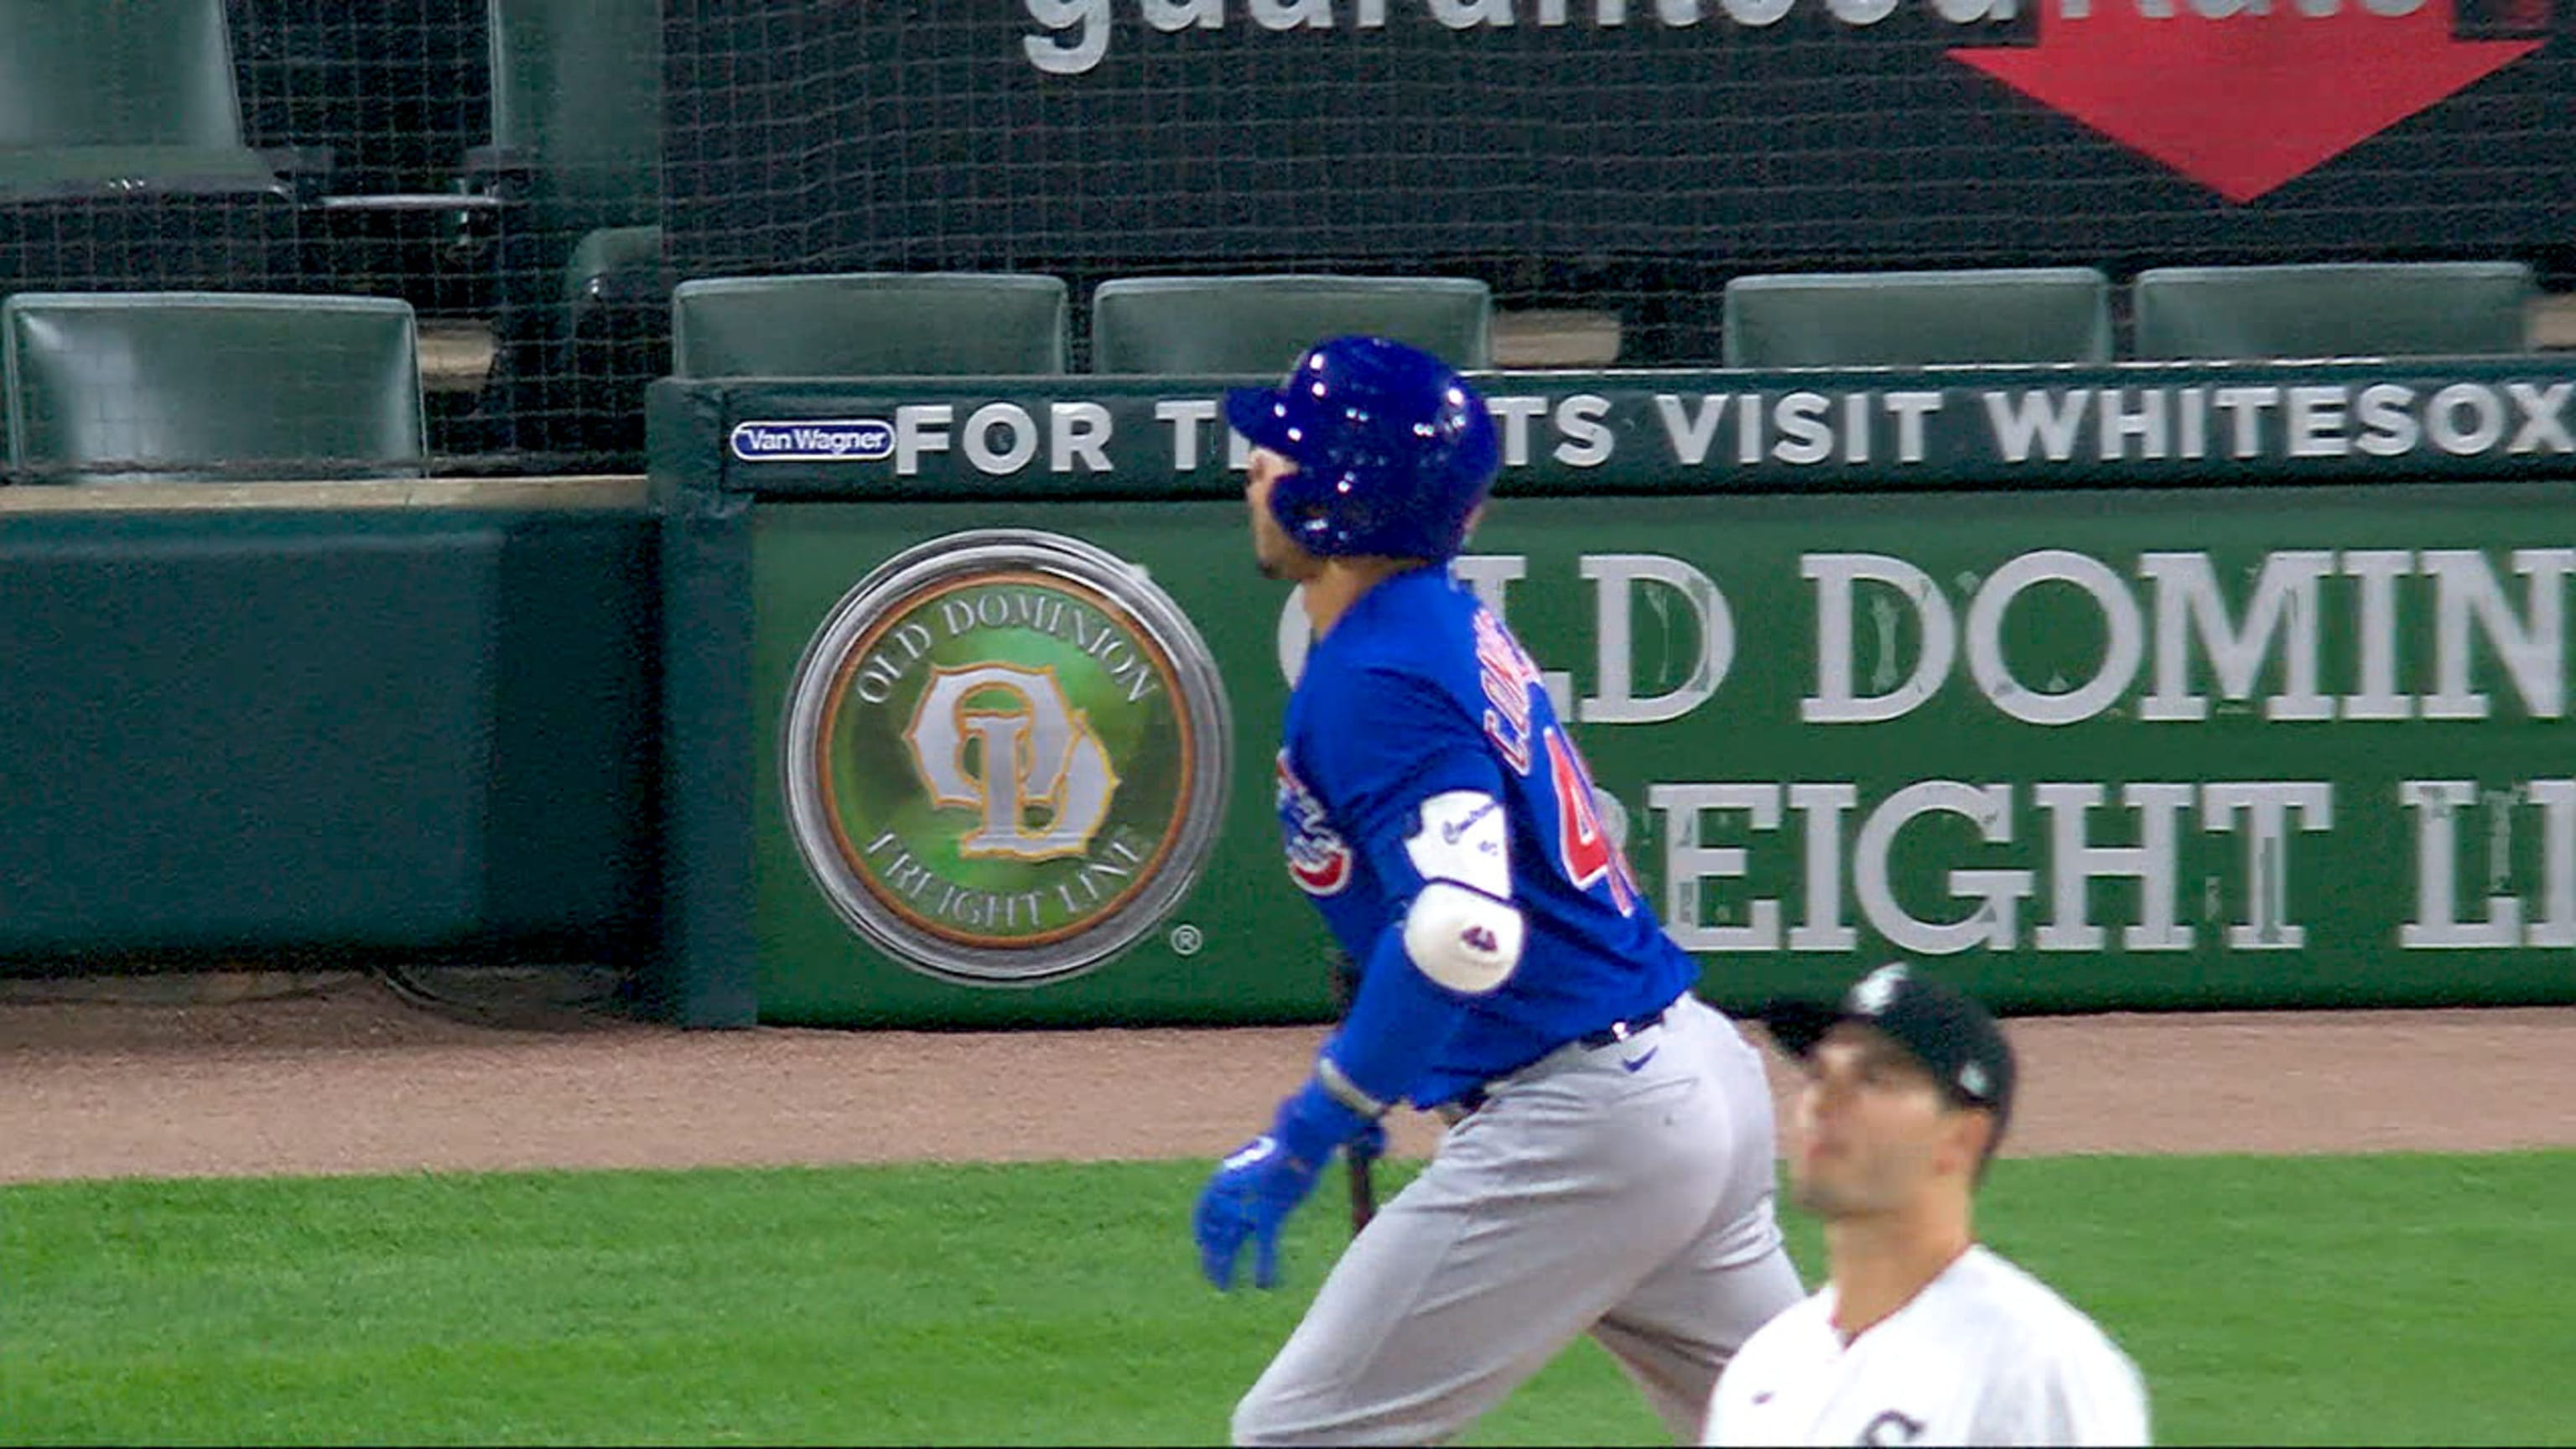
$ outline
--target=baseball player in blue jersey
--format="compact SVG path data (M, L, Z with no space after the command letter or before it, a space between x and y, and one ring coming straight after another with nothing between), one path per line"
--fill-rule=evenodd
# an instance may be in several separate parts
M1227 418L1252 445L1248 493L1257 562L1268 577L1299 584L1316 639L1288 707L1276 783L1290 871L1361 971L1352 1006L1268 1128L1224 1160L1198 1199L1192 1225L1206 1276L1229 1289L1248 1245L1256 1284L1276 1285L1278 1234L1336 1150L1376 1141L1381 1117L1399 1102L1438 1112L1451 1123L1433 1160L1351 1241L1290 1339L1234 1411L1236 1443L1426 1443L1450 1439L1588 1330L1618 1359L1677 1439L1693 1438L1719 1372L1740 1342L1803 1292L1777 1234L1772 1106L1757 1050L1691 992L1698 966L1666 937L1595 811L1589 775L1520 643L1448 570L1500 464L1494 425L1476 389L1436 357L1384 339L1343 336L1311 348L1279 387L1230 393Z

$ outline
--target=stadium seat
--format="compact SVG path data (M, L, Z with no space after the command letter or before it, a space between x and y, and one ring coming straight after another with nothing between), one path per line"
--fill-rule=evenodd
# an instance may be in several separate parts
M290 152L262 152L247 144L223 0L123 0L113 5L72 0L0 0L0 292L85 287L284 286L298 262L297 164Z
M1474 279L1344 276L1318 274L1251 274L1218 276L1131 278L1107 280L1095 288L1090 307L1091 372L1105 373L1269 375L1284 371L1305 348L1327 336L1363 332L1388 336L1432 351L1463 370L1491 367L1491 295L1486 283Z
M9 473L21 482L237 480L416 477L426 472L420 375L413 308L395 299L270 294L266 293L18 293L0 304L0 377L5 379Z
M1807 367L2078 363L2108 362L2113 354L2108 278L2089 266L1743 276L1727 282L1721 299L1722 359L1728 367Z
M501 295L495 326L496 359L487 413L501 428L500 446L539 451L640 452L642 389L662 366L669 294L659 222L662 62L659 0L486 0L491 84L490 143L466 157L467 180L478 192L500 198Z
M2133 283L2134 354L2141 359L2224 359L2513 353L2525 350L2526 310L2536 288L2533 270L2523 262L2450 262L2334 263L2160 268L2142 270Z
M1035 273L873 273L693 279L674 289L672 325L672 373L681 377L940 375L1057 375L1068 370L1068 288L1061 279Z

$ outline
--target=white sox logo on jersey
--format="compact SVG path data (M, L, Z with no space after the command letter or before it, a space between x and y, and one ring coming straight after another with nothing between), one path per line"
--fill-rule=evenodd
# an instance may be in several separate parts
M903 735L933 805L977 810L981 824L958 840L959 855L1037 861L1085 854L1107 816L1119 779L1087 715L1071 706L1053 670L983 662L964 669L936 669ZM996 693L1015 702L1009 710L970 706L967 701ZM1046 812L1046 824L1033 830L1026 822L1032 806ZM969 770L968 742L978 743L978 770Z
M1919 1439L1925 1428L1924 1422L1894 1410L1886 1410L1881 1412L1866 1425L1855 1443L1864 1446L1890 1446L1911 1444Z
M1300 889L1313 896L1330 896L1344 890L1352 876L1353 855L1345 839L1329 825L1323 805L1291 768L1286 750L1277 756L1278 808L1290 876Z

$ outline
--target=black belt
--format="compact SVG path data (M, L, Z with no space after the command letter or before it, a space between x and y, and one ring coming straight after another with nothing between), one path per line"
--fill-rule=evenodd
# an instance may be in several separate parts
M1609 1026L1576 1039L1576 1044L1587 1050L1594 1050L1622 1042L1637 1034L1660 1024L1672 1007L1668 1004L1650 1013L1613 1023Z
M1604 1028L1575 1039L1573 1045L1585 1050L1597 1050L1623 1042L1662 1023L1671 1008L1670 1003L1650 1013L1617 1021ZM1452 1125L1485 1106L1490 1097L1489 1088L1495 1084L1490 1082L1473 1087L1434 1110L1444 1121Z

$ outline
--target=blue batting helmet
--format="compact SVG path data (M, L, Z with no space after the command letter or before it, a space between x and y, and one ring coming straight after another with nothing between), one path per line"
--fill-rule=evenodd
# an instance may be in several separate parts
M1497 434L1483 397L1457 371L1432 354L1386 338L1343 335L1319 343L1300 357L1278 389L1231 389L1224 402L1228 422L1249 440L1295 461L1298 470L1275 485L1269 507L1282 528L1308 552L1320 556L1380 555L1445 561L1460 552L1470 516L1485 497L1501 463Z

